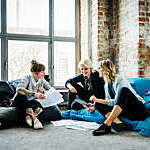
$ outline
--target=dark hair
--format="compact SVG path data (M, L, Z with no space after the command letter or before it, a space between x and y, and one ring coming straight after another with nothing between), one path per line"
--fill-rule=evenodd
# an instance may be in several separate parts
M32 60L31 62L31 66L30 71L33 72L38 72L45 71L45 66L43 64L39 63L35 60Z

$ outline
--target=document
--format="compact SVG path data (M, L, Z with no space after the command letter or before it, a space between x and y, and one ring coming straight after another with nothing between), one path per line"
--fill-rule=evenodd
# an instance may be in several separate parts
M55 88L51 87L48 91L46 91L44 95L45 95L46 98L44 99L36 99L42 106L43 108L46 107L52 106L60 103L64 101L63 97Z
M100 125L95 122L89 122L83 121L73 120L65 119L67 120L52 121L51 121L53 125L57 127L64 126L67 128L71 129L82 130L86 131L87 130L94 130L98 128L99 126Z

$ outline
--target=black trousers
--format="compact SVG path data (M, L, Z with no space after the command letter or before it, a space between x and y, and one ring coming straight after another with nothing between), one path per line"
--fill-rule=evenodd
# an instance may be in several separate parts
M89 102L90 92L84 88L79 85L76 85L74 86L77 91L77 93L73 93L69 91L71 90L68 91L68 109L73 109L77 110L85 108L79 103L74 103L74 101L77 97L78 95L79 99L80 99L88 103Z
M128 88L124 87L125 88L122 88L119 92L117 99L117 101L115 105L119 105L122 109L122 111L120 115L118 116L129 118L127 119L134 120L144 120L147 116L147 114L145 106L142 102L137 99L137 98ZM97 103L95 106L98 111L105 116L108 112L111 112L114 106L111 106L103 104Z
M35 100L28 101L26 96L24 95L17 94L14 99L14 101L12 105L12 106L20 108L19 109L19 116L18 116L20 121L19 123L24 126L25 125L26 125L25 119L26 113L26 109L28 108L32 108L34 112L36 108L39 107L43 109L43 111L43 112L38 115L37 118L43 123L45 123L51 121L58 120L62 119L61 112L58 106L56 105L44 108L42 108L41 104L39 103Z
M38 102L34 100L28 101L26 96L25 95L17 94L16 95L14 98L14 102L13 100L12 106L15 107L19 108L20 112L19 112L18 116L20 120L20 121L23 125L27 123L25 123L26 109L28 108L32 108L34 112L37 107L43 108L42 107Z
M39 102L38 102L34 100L28 101L26 96L25 95L17 94L15 97L12 105L16 107L21 107L23 109L32 108L34 111L37 107L41 107L42 109L42 107Z

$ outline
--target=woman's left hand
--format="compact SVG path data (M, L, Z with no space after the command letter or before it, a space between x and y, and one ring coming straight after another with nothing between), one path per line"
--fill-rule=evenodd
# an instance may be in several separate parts
M93 112L95 111L95 106L94 105L89 107L88 106L87 111L92 113Z

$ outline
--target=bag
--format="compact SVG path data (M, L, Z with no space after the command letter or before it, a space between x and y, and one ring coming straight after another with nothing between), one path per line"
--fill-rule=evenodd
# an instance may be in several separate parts
M0 81L0 100L9 99L13 98L13 97L15 93L15 92L12 86L6 81Z
M0 107L0 129L5 129L16 126L19 124L20 118L19 120L19 115L18 115L20 112L18 108L14 107Z
M6 81L0 81L0 106L2 107L6 107L10 106L11 102L10 98L11 99L12 99L15 93L15 92L12 86Z
M4 99L6 100L2 100L0 103L0 107L9 107L11 104L11 100L9 99Z

